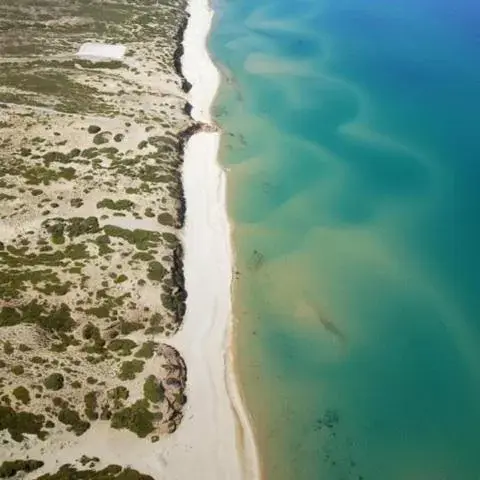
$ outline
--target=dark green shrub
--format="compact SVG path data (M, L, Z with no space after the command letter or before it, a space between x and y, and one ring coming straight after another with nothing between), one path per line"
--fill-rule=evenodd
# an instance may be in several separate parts
M64 384L64 378L62 374L58 373L52 373L44 380L44 384L46 388L50 390L57 391L63 388Z

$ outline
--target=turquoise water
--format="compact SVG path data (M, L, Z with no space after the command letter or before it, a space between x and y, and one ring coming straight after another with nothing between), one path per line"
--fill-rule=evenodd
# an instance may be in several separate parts
M471 0L320 0L314 1L220 0L214 5L217 15L209 46L225 78L214 111L225 132L221 161L229 170L229 212L233 223L238 272L235 295L238 371L259 444L266 479L479 480L480 476L480 259L480 140L478 116L480 105L480 4Z

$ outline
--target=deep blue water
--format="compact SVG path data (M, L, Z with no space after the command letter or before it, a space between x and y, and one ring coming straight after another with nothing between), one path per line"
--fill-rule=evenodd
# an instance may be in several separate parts
M214 5L217 16L209 47L225 77L215 108L216 118L225 130L222 161L229 170L229 211L235 226L234 239L240 276L235 289L235 306L238 317L237 346L240 378L257 433L266 479L480 480L480 262L480 123L477 119L480 103L480 4L471 0L320 0L314 1L220 0Z

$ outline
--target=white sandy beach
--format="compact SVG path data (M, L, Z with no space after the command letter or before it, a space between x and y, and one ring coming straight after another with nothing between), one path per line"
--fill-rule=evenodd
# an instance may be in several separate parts
M231 298L231 285L233 266L229 225L226 210L226 178L217 161L220 134L202 132L193 136L187 144L184 162L184 185L187 207L184 243L185 249L184 267L188 297L184 326L171 342L183 355L188 369L187 406L184 418L177 432L160 442L168 479L186 480L191 478L217 480L254 480L259 477L257 456L253 434L235 382L230 348L232 323ZM191 0L189 6L190 19L184 38L185 52L182 61L183 74L192 85L189 102L193 105L192 116L196 121L211 123L210 108L219 85L220 77L207 52L206 43L213 15L207 0Z

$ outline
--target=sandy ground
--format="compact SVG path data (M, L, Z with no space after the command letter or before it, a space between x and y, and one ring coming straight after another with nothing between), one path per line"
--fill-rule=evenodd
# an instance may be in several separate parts
M232 319L230 290L233 266L229 225L226 210L226 177L216 160L220 138L220 134L200 132L191 138L186 148L184 164L184 186L187 204L185 235L185 265L186 289L188 293L186 317L182 329L171 342L181 353L188 367L187 406L183 422L174 434L161 440L162 455L166 463L169 480L184 480L192 478L215 480L255 480L258 476L258 464L253 436L234 378L230 346ZM189 7L191 16L184 38L185 52L182 63L184 76L193 84L189 99L193 106L192 115L195 120L211 123L210 108L220 81L219 74L206 51L206 41L213 14L206 0L191 0Z

